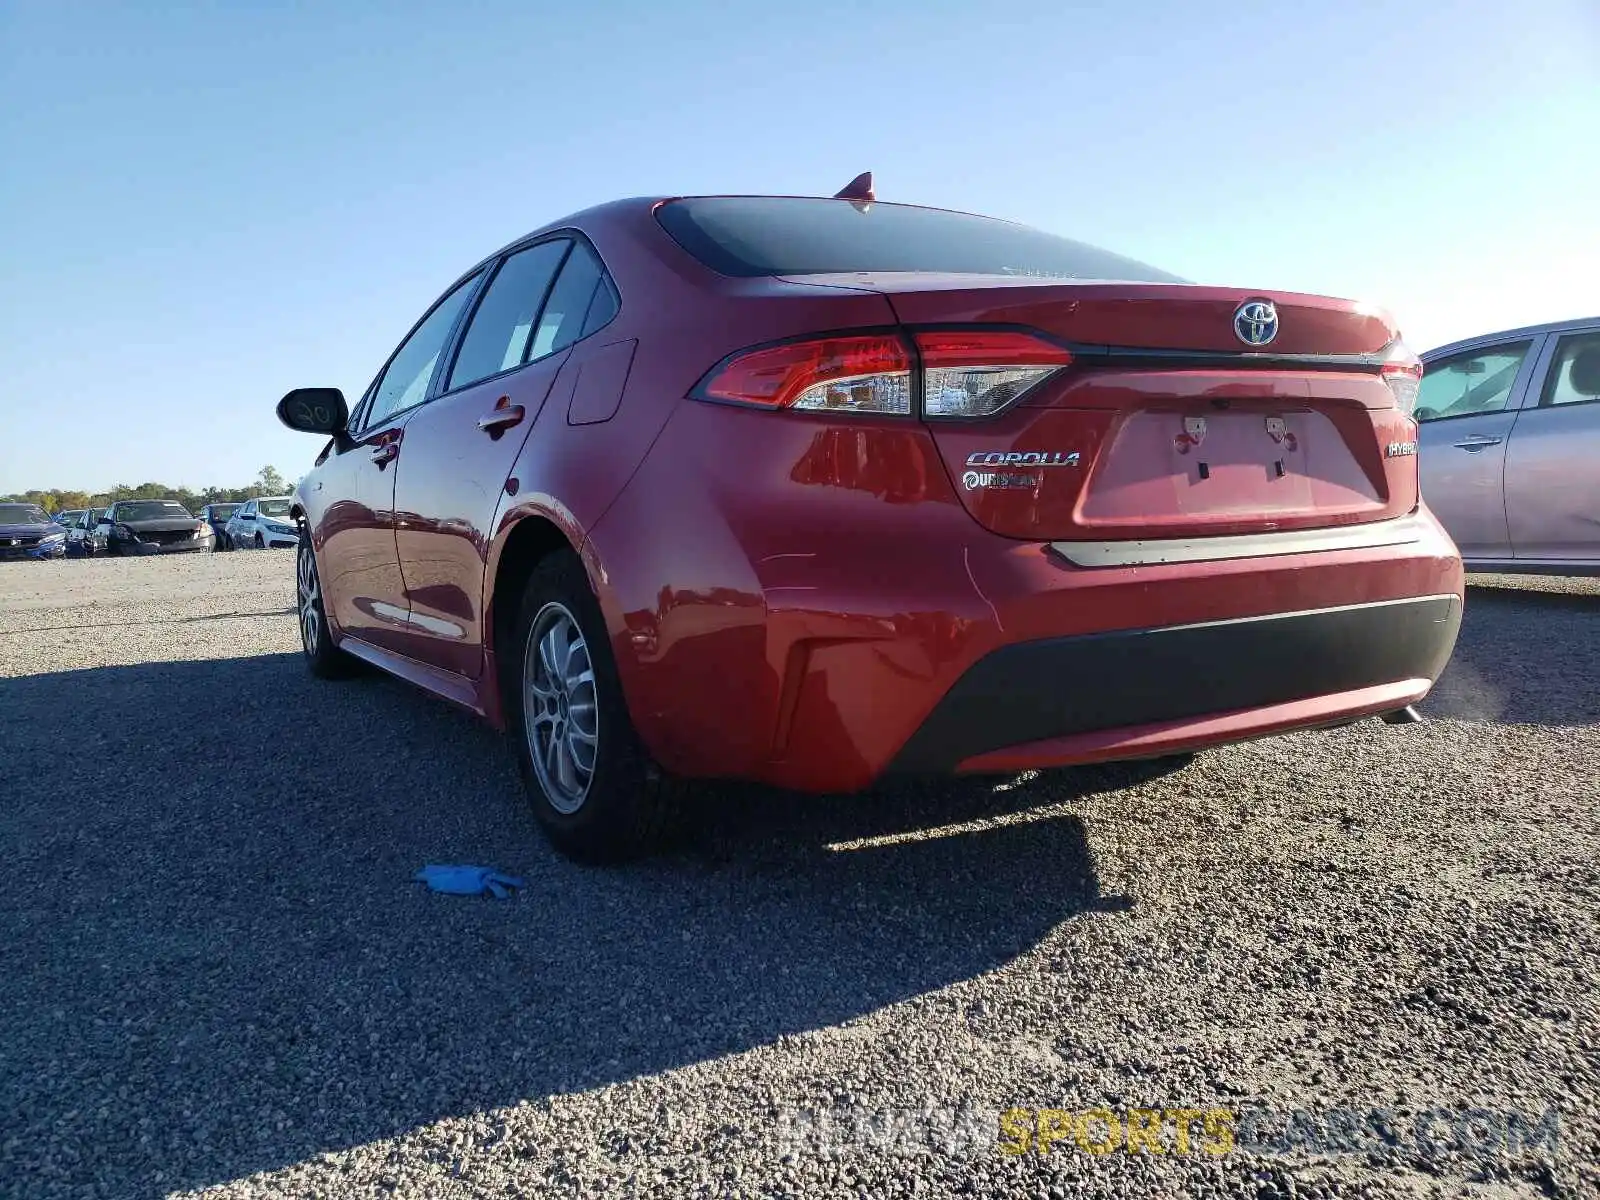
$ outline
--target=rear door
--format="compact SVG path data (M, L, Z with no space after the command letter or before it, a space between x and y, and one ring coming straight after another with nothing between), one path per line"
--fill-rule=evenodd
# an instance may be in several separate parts
M1549 336L1507 447L1505 474L1506 509L1512 552L1517 559L1600 564L1600 323Z
M1530 381L1541 341L1537 336L1483 344L1426 361L1416 414L1419 425L1419 471L1422 496L1467 559L1509 559L1512 553L1505 499L1506 448Z
M540 417L573 344L598 326L595 299L609 284L597 255L582 238L562 236L535 243L507 256L487 286L463 333L441 393L418 412L407 429L407 447L396 478L396 539L409 609L406 654L466 678L476 678L482 671L486 555L511 469ZM550 410L545 422L565 422L567 412Z

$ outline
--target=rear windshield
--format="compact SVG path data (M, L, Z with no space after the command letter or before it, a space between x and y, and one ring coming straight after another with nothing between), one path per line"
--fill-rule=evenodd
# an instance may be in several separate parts
M842 272L926 272L1142 282L1184 282L1176 276L1098 248L1007 221L934 209L882 203L861 204L833 199L753 197L708 197L671 201L657 209L660 224L687 251L719 274L746 277Z

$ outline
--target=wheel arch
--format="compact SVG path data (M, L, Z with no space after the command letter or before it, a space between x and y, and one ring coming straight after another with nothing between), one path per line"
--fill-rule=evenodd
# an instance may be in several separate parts
M530 509L508 517L491 547L487 571L482 635L484 642L484 684L479 695L492 724L501 725L505 708L504 680L498 648L511 642L523 590L536 565L552 554L566 550L578 555L581 562L584 537L571 516L537 509ZM585 563L592 590L596 581Z

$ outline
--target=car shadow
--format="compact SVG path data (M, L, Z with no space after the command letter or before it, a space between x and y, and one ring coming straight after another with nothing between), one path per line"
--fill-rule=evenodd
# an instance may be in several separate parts
M707 788L668 854L630 869L582 870L552 855L538 837L501 739L474 720L380 676L331 685L310 680L296 654L91 669L0 680L0 752L11 765L0 785L0 832L11 856L0 881L0 960L5 992L0 1108L8 1117L0 1174L137 1195L213 1184L404 1132L440 1118L635 1079L836 1024L1000 968L1084 913L1127 909L1128 899L1102 896L1081 821L1054 805L1156 768L1104 768L1040 779L895 784L862 798L800 798L754 788ZM439 862L483 862L524 877L526 885L508 901L431 895L411 879L419 866Z
M1539 589L1529 580L1515 586L1469 583L1460 635L1449 665L1421 709L1428 716L1509 724L1530 724L1567 727L1600 723L1600 594Z

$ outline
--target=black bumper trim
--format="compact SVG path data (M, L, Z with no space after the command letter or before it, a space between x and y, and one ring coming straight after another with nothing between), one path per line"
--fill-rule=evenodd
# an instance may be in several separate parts
M981 658L960 677L898 754L890 769L899 772L947 771L972 756L1050 738L1264 707L1411 679L1437 679L1452 652L1462 616L1459 597L1444 595L1179 626L1139 629L1025 642L1002 647Z

